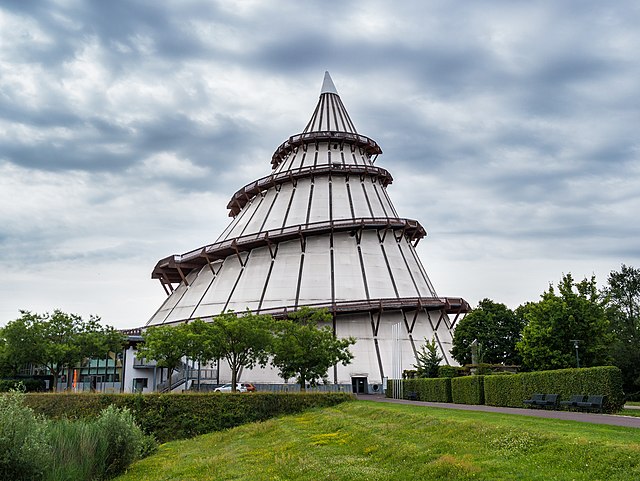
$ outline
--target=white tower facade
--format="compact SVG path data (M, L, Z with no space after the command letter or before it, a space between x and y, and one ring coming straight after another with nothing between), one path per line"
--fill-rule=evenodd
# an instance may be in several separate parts
M198 318L208 320L224 311L267 313L280 318L302 306L326 308L333 314L333 329L337 337L355 336L357 342L351 349L355 355L349 366L337 366L328 375L330 382L351 385L361 392L391 376L393 349L392 326L400 324L403 369L412 369L416 350L425 339L435 338L446 364L453 362L450 354L453 324L458 315L470 309L462 298L438 297L415 250L415 245L427 234L418 221L400 217L386 191L393 178L388 171L373 164L382 150L375 141L358 133L327 71L324 79L318 104L303 132L292 136L278 147L271 159L272 173L238 189L227 205L232 221L215 242L181 255L173 255L158 261L151 278L159 279L169 296L146 326L181 323ZM272 369L255 369L242 377L248 381L278 383L285 382ZM222 380L226 380L222 366Z

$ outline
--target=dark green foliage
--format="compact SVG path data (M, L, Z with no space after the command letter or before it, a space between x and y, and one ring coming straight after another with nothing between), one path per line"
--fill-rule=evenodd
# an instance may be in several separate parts
M447 403L452 401L451 390L451 383L452 379L448 378L418 378L414 379L408 379L402 380L403 386L403 398L408 399L409 393L413 392L417 393L418 400L428 402L443 402ZM392 397L392 390L393 380L388 380L387 384L386 397Z
M519 340L524 326L524 321L505 305L488 299L483 299L474 310L459 321L454 331L452 355L460 364L472 364L471 345L474 340L478 341L478 358L476 362L511 364L520 364L520 357L516 350L516 344Z
M188 336L188 329L187 324L180 324L175 326L168 325L151 327L146 330L143 335L144 343L138 345L137 350L137 357L144 359L156 361L158 366L167 368L169 373L167 378L170 378L174 370L182 363L182 359L191 347Z
M451 384L452 400L454 403L479 405L484 404L484 376L480 375L474 375L470 376L464 376L451 379Z
M35 414L33 409L25 404L26 395L16 392L0 395L0 480L56 481L61 480L86 481L110 478L125 471L132 462L152 452L158 446L152 437L144 434L135 423L131 414L126 408L120 409L110 406L100 412L97 419L71 420L67 419L47 420L41 415ZM57 395L44 395L54 399Z
M40 392L45 391L45 384L44 380L40 379L28 378L22 379L0 379L0 392L8 392L12 390L17 390L27 392Z
M438 367L438 377L443 378L451 378L461 376L464 370L465 369L456 366L442 365Z
M425 338L425 342L416 353L417 364L413 366L417 369L417 376L421 378L434 378L438 377L438 372L440 363L443 359L442 355L438 352L438 348L435 338L430 341Z
M111 405L122 408L129 408L134 419L144 432L152 434L161 442L191 437L197 435L226 429L250 422L262 421L278 415L297 413L310 408L331 406L353 399L352 395L347 393L264 393L246 394L220 394L216 393L194 394L27 394L24 401L37 412L54 419L67 418L95 418L101 410Z
M613 359L613 364L621 369L623 376L624 390L628 397L640 397L640 270L623 264L619 272L613 271L609 274L608 284L604 289L607 299L607 308L608 316L611 322L611 329L617 338L611 348L611 355Z
M238 315L231 311L222 313L214 318L208 329L212 348L212 352L215 357L227 360L231 373L232 390L236 391L236 384L239 380L239 374L242 368L250 369L257 365L264 367L267 363L268 357L274 341L273 331L275 327L273 318L268 315L253 314L247 310L244 314Z
M579 355L581 368L609 364L609 347L616 337L611 333L604 302L597 289L595 277L575 283L570 273L562 277L557 287L557 293L553 286L543 293L541 300L535 303L529 303L519 307L517 313L528 323L523 331L522 339L516 346L522 357L523 365L527 370L544 370L576 367L576 357L573 339L579 340Z
M340 363L345 366L350 363L354 356L349 349L350 345L355 344L356 340L352 337L340 339L335 336L329 323L332 319L331 314L325 309L318 310L303 307L278 324L272 351L272 364L279 369L280 375L285 379L295 377L303 392L306 388L307 383L313 384L326 377L330 367Z
M53 377L53 388L57 390L57 380L63 369L68 366L74 366L88 357L103 357L109 351L116 352L120 350L124 342L124 336L112 327L100 325L100 317L91 316L87 321L75 314L68 314L56 309L53 313L47 313L42 315L21 310L21 317L8 323L4 328L0 329L0 342L5 360L11 360L15 367L29 363L46 367Z
M530 398L533 393L540 393L559 394L561 400L567 400L573 395L579 394L590 395L606 395L604 412L618 412L624 404L624 395L622 389L622 377L621 372L617 367L609 366L601 367L547 371L541 371L502 376L493 375L484 377L485 401L486 405L514 407L524 407L523 400Z

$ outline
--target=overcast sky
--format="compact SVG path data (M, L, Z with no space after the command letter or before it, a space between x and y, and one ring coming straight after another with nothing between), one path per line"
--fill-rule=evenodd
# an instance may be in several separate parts
M2 1L0 11L0 325L19 316L19 309L43 312L58 308L83 315L97 314L107 323L121 328L143 326L166 297L161 285L149 277L157 260L213 242L229 221L225 206L232 194L245 184L269 173L271 154L285 138L303 130L318 99L324 71L328 69L359 132L376 140L385 152L376 162L395 176L388 190L400 216L418 219L429 232L417 249L439 295L465 297L473 306L485 296L513 307L535 299L566 272L578 278L595 274L600 284L623 263L640 267L640 3L633 1L467 1L360 2L210 1Z

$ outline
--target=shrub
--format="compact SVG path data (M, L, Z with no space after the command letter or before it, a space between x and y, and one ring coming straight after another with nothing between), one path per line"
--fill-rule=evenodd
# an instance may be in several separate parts
M331 406L354 398L350 393L259 393L247 394L192 393L184 394L134 394L66 393L26 394L26 401L36 412L44 414L48 418L94 419L102 410L110 405L121 408L128 408L133 418L145 433L152 434L161 442L191 437L197 435L226 429L246 423L265 420L280 415L297 413L309 408Z
M606 395L603 411L607 412L618 412L624 404L624 395L622 389L622 373L617 367L609 366L598 367L575 369L566 369L550 371L541 371L517 374L509 376L486 376L484 380L485 398L486 404L497 406L523 407L523 400L529 398L534 393L550 393L559 394L561 399L569 399L571 395L577 394L592 395Z
M0 379L0 392L8 392L13 390L17 390L25 392L40 392L45 391L45 381L41 379L27 378L22 379Z
M42 418L35 415L33 410L23 405L23 395L17 392L0 395L0 479L7 480L34 480L41 479L49 463L49 449L46 437L47 422Z
M451 402L451 378L417 378L415 379L406 379L402 381L403 389L403 398L408 399L409 393L416 392L418 400L428 402ZM387 397L391 397L392 393L393 380L388 380L387 391Z
M467 376L451 379L451 384L452 400L454 403L465 404L473 404L475 405L484 404L484 376L480 375L475 375L471 376Z
M151 452L149 447L155 445L155 441L149 436L145 436L135 423L131 414L127 409L120 409L110 406L103 410L97 419L72 421L65 419L50 422L48 431L52 454L52 467L47 473L46 480L88 480L110 478L123 472L134 461Z
M100 431L99 427L93 422L87 422L79 420L71 421L65 419L50 422L47 430L51 451L51 467L48 469L46 479L51 481L58 480L86 480L99 479L103 477L104 469L105 438Z
M461 375L461 368L456 366L440 365L438 371L438 378L452 378L457 377Z
M149 450L148 446L149 442L144 440L145 436L141 429L137 426L129 408L117 408L111 405L102 411L95 424L104 440L104 473L109 477L122 473L132 462L142 457L144 447Z

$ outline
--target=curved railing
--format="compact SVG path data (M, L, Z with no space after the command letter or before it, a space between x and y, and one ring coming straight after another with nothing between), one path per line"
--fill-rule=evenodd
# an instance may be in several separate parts
M160 279L164 282L173 283L186 282L186 277L192 270L200 268L209 262L224 258L260 247L266 246L293 239L325 234L332 232L353 232L355 236L358 231L373 229L382 229L401 230L403 235L411 242L420 240L426 235L426 231L417 220L394 218L357 218L355 219L342 219L290 226L251 234L218 242L193 250L181 255L173 255L158 261L150 276L154 279Z
M443 310L446 314L463 314L471 311L471 306L462 298L440 297L406 297L402 298L384 298L338 301L329 301L303 305L316 309L326 309L334 315L362 313L378 313L386 311L402 311L406 312L418 310L437 311ZM303 306L282 306L278 307L256 310L247 310L251 313L268 314L276 318L284 318ZM176 324L186 322L190 319L172 320L166 324Z
M305 143L318 142L330 142L347 143L363 149L368 155L381 154L382 150L376 142L368 137L355 133L332 131L322 131L320 132L311 132L298 134L291 137L277 148L272 157L271 163L273 168L277 167L287 155L297 147Z
M385 187L393 181L391 174L385 169L373 166L336 163L314 166L309 166L269 175L255 181L238 190L232 197L227 206L230 210L229 215L231 217L237 215L244 206L252 199L262 191L281 184L318 175L326 175L334 173L346 175L368 175L376 177Z

